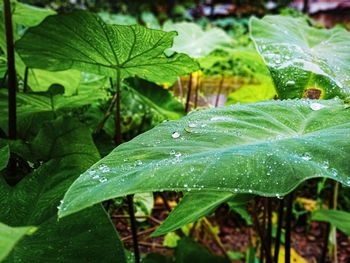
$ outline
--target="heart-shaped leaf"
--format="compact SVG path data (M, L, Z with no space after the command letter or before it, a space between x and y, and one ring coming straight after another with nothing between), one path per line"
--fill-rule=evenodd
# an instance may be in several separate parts
M337 96L346 97L350 95L350 33L344 29L336 28L329 30L310 27L304 19L281 16L266 16L262 19L258 19L253 17L250 21L250 28L251 36L255 44L258 51L264 59L271 72L273 78L280 98L299 98L303 97L328 99Z
M137 25L130 26L122 25L110 25L94 14L82 11L77 11L70 14L57 15L47 17L39 26L28 29L24 35L16 44L16 48L26 65L32 68L39 68L56 71L73 68L88 72L115 77L119 72L122 79L135 75L152 82L175 82L178 76L193 72L199 67L191 58L183 54L176 54L170 57L165 56L164 51L171 46L176 33L150 29Z
M269 101L252 104L238 105L194 112L179 120L166 122L120 146L81 175L69 189L64 198L65 203L59 213L60 218L110 198L135 193L169 190L184 191L198 190L227 191L234 193L250 193L268 196L281 196L287 194L305 180L316 177L328 177L350 186L350 167L348 163L350 156L350 112L340 100L318 101L301 100L291 101ZM97 174L107 179L102 183L93 178Z
M94 261L115 262L125 262L122 245L108 216L99 204L63 220L57 220L57 210L64 193L77 176L94 162L99 159L99 155L90 135L90 131L78 122L69 118L59 118L54 121L46 123L39 132L33 143L29 145L34 162L45 162L13 187L8 186L3 177L0 178L0 221L13 226L35 226L39 228L33 235L23 237L16 245L15 249L6 257L5 262L18 262L22 261L39 262L75 262L80 261L89 262Z

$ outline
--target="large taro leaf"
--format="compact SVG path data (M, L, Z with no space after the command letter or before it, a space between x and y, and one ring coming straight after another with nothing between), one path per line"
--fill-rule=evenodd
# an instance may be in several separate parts
M7 256L19 240L25 236L25 235L33 233L36 229L37 228L29 226L25 227L11 227L0 222L0 263Z
M304 19L281 16L266 16L262 19L252 18L250 24L251 37L255 43L257 49L265 61L270 70L276 86L280 98L294 98L318 96L325 99L332 98L336 96L346 97L350 95L350 33L344 29L336 28L331 30L311 28Z
M153 82L166 82L173 83L180 76L195 71L198 66L191 58L183 54L176 54L168 58L163 51L171 47L176 32L165 32L158 30L153 30L137 25L130 26L122 25L110 25L105 23L97 15L82 11L77 11L70 14L48 16L39 26L28 29L24 35L16 44L16 48L27 66L34 68L40 68L54 71L58 71L73 68L88 72L116 77L119 70L121 79L135 75Z
M80 176L69 189L64 198L65 202L58 215L62 217L108 199L134 193L169 190L184 191L198 190L229 191L236 193L250 193L268 196L279 196L285 195L307 179L317 177L327 177L349 185L350 169L348 162L350 155L350 112L341 101L336 99L327 101L309 100L266 101L254 104L237 105L201 111L196 111L177 121L166 122L120 146ZM102 183L97 179L102 176L106 179Z
M174 45L166 52L179 52L187 54L194 58L199 58L207 56L211 52L216 49L219 49L231 42L231 38L222 30L218 28L213 28L207 31L203 31L200 26L194 23L186 22L182 22L180 23L166 23L163 28L166 31L177 31L178 33L174 40Z
M4 262L101 262L125 262L123 249L121 243L109 218L100 205L95 206L62 220L57 221L57 208L63 195L69 186L82 171L98 160L99 155L92 141L89 130L73 119L67 118L59 118L55 121L46 123L30 147L33 157L45 163L28 175L14 187L8 186L3 178L0 178L0 221L13 227L22 226L35 226L39 228L33 235L22 238L8 256Z

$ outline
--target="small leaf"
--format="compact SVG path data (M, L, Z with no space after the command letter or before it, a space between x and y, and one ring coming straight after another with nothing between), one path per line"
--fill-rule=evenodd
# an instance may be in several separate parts
M350 236L350 213L348 212L336 210L332 210L322 209L323 210L318 210L312 213L312 220L317 221L327 222L329 223L343 232L348 236Z
M208 215L212 212L221 204L232 198L233 194L229 192L210 192L205 191L201 192L197 192L191 193L186 194L177 206L171 212L167 218L157 229L151 236L158 236L173 231L197 220L204 216Z

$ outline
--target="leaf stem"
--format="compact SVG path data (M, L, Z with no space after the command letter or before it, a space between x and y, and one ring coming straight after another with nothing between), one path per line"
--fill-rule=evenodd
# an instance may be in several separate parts
M287 203L286 220L285 239L285 263L290 263L291 255L291 233L292 215L293 196L293 192L292 194L291 192L287 198Z
M191 96L192 84L192 80L193 76L191 72L189 79L188 86L186 101L185 110L187 112L191 111L190 110L190 102Z
M28 90L28 78L29 68L27 67L25 67L24 77L23 92L27 92Z
M200 86L200 76L201 75L197 74L197 81L195 91L194 106L195 110L197 107L199 94Z
M121 86L121 73L119 69L117 71L116 91L116 108L115 123L116 131L115 138L115 142L117 146L121 144L122 142L121 122L121 117L120 110L121 98L120 100L121 94L120 88Z
M116 104L117 100L117 93L115 93L112 98L111 102L108 108L103 117L98 124L94 132L94 134L96 134L100 133L109 117L113 112L114 105ZM113 85L111 77L110 79L110 83L112 88L113 88Z
M127 196L128 210L130 218L131 227L133 244L134 250L135 259L135 263L140 263L140 256L137 233L137 228L134 210L133 203L133 198L132 194Z
M8 119L8 125L9 139L15 140L17 136L16 125L16 99L17 83L15 65L14 44L13 37L13 33L12 18L10 0L3 0L4 5L5 27L6 32L7 54L8 79L8 108L9 112Z
M277 263L278 261L280 247L280 243L282 230L283 221L284 209L284 199L280 200L279 201L278 215L277 230L275 240L274 258L274 262Z
M219 87L215 103L215 107L218 107L219 103L220 95L222 91L224 80L224 75L222 75L220 80Z

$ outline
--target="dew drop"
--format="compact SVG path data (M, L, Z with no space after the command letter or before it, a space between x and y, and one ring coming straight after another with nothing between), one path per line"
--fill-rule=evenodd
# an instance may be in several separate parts
M188 186L188 184L184 184L184 187L187 188Z
M136 160L135 162L135 166L140 166L144 163L140 160Z
M251 193L253 192L252 189L248 189L248 192Z
M179 132L175 131L176 132L173 132L171 136L172 136L172 138L176 139L180 137L181 136Z
M172 150L168 153L171 155L175 155L176 154L175 150Z
M309 153L305 153L302 155L302 159L308 161L312 159L311 155Z
M322 110L320 109L326 108L326 106L319 103L311 103L310 106L311 109L315 111Z
M295 85L295 81L291 80L287 81L286 84L287 86L291 86Z
M183 155L179 152L177 152L176 154L175 152L175 157L181 157Z

